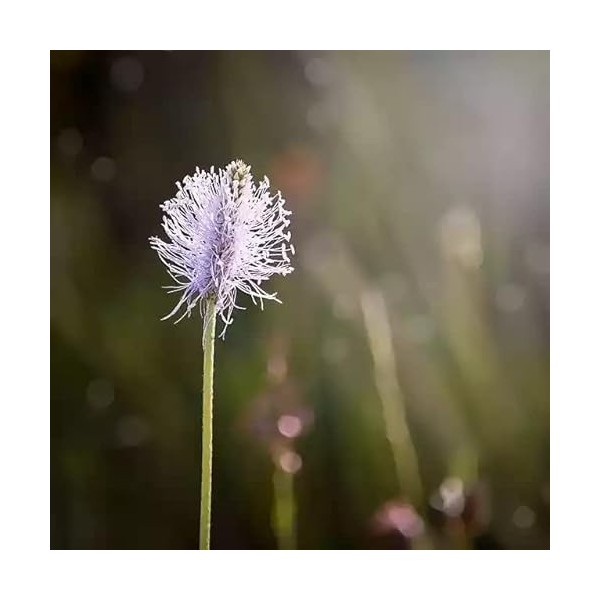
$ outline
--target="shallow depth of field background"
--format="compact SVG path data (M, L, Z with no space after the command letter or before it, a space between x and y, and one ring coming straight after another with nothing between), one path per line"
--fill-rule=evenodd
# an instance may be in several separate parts
M149 235L162 235L160 203L175 194L175 183L197 167L221 166L238 157L251 164L256 179L267 175L294 212L292 224L296 272L266 284L284 301L260 311L247 298L216 352L212 547L263 550L291 544L303 549L414 548L549 548L549 53L538 52L52 52L51 59L51 548L197 548L200 462L201 321L160 322L176 300L160 288L170 280L148 242ZM297 540L282 540L277 527L292 521L295 509ZM407 422L414 443L419 477L411 469L411 456L402 429Z

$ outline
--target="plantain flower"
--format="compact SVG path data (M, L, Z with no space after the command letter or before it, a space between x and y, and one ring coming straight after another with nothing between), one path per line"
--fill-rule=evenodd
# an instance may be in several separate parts
M238 292L243 292L262 308L264 300L278 300L276 294L265 291L262 286L274 275L286 275L294 271L289 260L295 249L290 242L289 219L290 211L284 208L285 202L280 193L271 194L269 181L266 177L256 186L249 167L239 159L216 172L212 167L209 172L199 170L177 183L178 191L174 197L161 205L164 214L162 225L169 241L154 237L150 237L150 244L166 267L175 284L167 287L170 293L182 293L172 312L162 318L167 319L182 311L177 323L197 306L203 315L208 299L215 301L217 312L224 324L221 337L231 322L234 308L243 308L236 303Z

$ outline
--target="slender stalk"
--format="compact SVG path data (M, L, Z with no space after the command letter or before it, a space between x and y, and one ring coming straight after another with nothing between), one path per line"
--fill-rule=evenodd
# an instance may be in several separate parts
M386 434L392 453L399 482L417 508L423 508L423 489L416 452L407 421L404 395L396 374L396 362L387 309L383 295L377 290L363 292L361 302L368 337L374 364L376 386L380 397Z
M210 550L211 493L212 473L212 448L213 426L213 385L214 363L214 351L216 316L216 304L214 299L209 299L207 303L203 334L203 397L202 420L201 492L199 550Z
M291 550L296 548L296 511L294 495L294 475L276 466L273 474L274 494L273 512L272 516L273 524L277 539L279 548L283 550Z

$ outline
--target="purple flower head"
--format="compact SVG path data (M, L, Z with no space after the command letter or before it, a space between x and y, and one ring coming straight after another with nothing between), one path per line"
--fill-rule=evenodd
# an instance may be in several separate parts
M183 292L177 304L163 320L169 318L182 309L183 313L177 322L187 315L198 305L202 315L205 308L205 300L215 298L217 311L224 324L221 338L232 321L233 308L242 308L235 303L238 291L248 294L255 305L259 303L262 309L264 299L279 301L274 293L267 292L260 286L274 274L287 275L293 271L288 253L294 255L294 246L290 244L289 219L290 212L284 208L284 200L278 191L274 196L269 191L269 180L265 177L257 187L247 165L238 159L216 173L213 167L209 172L197 170L193 175L184 177L183 183L177 182L178 191L175 197L161 205L164 213L162 225L170 241L150 237L151 247L155 249L176 285L166 286L170 293Z

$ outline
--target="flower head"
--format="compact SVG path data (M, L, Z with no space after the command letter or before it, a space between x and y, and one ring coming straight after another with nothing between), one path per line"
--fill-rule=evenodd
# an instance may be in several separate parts
M217 172L213 168L208 172L197 169L194 174L177 183L178 191L175 197L161 205L164 213L162 225L170 241L150 237L151 247L156 250L176 285L168 286L169 293L183 293L175 307L163 320L172 316L181 309L183 313L178 320L190 315L196 304L202 313L209 298L215 299L217 311L224 324L222 335L232 320L233 308L242 308L235 303L238 291L248 294L254 303L263 307L263 299L278 300L275 293L267 292L260 286L274 274L286 275L292 272L289 254L294 254L294 246L290 244L289 219L290 212L284 208L284 200L279 192L272 196L269 190L269 180L265 177L259 185L255 185L249 166L238 159Z

